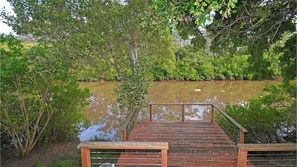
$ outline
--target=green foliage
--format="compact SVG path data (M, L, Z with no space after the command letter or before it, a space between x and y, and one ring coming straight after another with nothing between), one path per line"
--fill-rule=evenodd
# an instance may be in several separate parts
M132 112L136 110L139 110L148 105L147 93L150 86L152 80L149 77L147 69L143 68L142 66L138 66L136 69L135 73L125 75L120 86L119 86L115 92L118 96L117 100L117 104L121 112L127 113Z
M274 79L279 77L280 72L280 68L284 78L296 78L296 63L295 59L296 47L296 34L278 51L271 52L271 46L280 41L287 32L295 32L296 19L294 19L295 15L296 4L292 1L273 0L273 1L260 0L240 1L235 0L215 1L200 1L196 0L184 1L164 1L154 0L151 6L152 12L149 14L147 19L154 27L163 26L175 33L178 33L183 39L187 39L191 36L192 40L192 44L201 48L210 47L212 51L220 55L224 55L226 51L232 54L237 54L239 48L246 48L244 54L249 55L249 69L253 75L251 77L256 80L269 79ZM287 54L279 55L287 49Z
M283 46L279 46L279 52L283 53L281 54L279 58L280 64L279 63L281 73L284 80L289 81L287 80L292 80L296 79L297 73L296 66L297 68L296 52L297 34L295 33L292 34L292 35L288 37L290 39L286 40L282 40L285 41L285 42Z
M251 79L249 78L253 75L248 70L249 65L248 61L249 55L234 55L230 56L223 56L219 57L214 60L214 70L216 75L215 75L217 79L238 79L236 80L245 79Z
M247 142L257 143L259 142L263 143L284 142L296 142L296 109L297 105L296 96L296 92L297 88L295 84L285 83L280 84L282 85L273 85L265 87L263 94L257 98L253 99L248 103L246 104L230 105L226 107L226 112L248 130L247 138Z
M1 48L1 98L1 132L6 134L4 136L8 135L16 150L19 154L23 156L33 149L36 144L42 141L50 142L60 140L65 140L77 135L79 123L83 117L79 112L85 104L88 94L88 90L80 90L75 79L67 74L65 65L52 54L47 47L37 45L26 49L23 46L21 41L11 36L1 36L0 38L1 43L7 45L6 49Z
M195 51L189 46L176 51L176 69L173 77L176 79L185 80L201 80L224 79L250 79L252 74L248 70L249 65L248 60L249 55L233 55L225 54L227 55L215 58L200 50Z
M58 161L48 165L42 164L37 164L37 166L35 167L80 167L81 165L80 159L78 156L77 160L64 160Z
M59 1L55 2L45 1L36 2L26 1L10 1L11 5L14 6L14 11L15 15L11 15L7 12L3 11L2 16L8 24L10 24L16 32L21 35L25 35L30 34L40 43L48 44L54 48L52 51L61 56L66 64L71 67L71 72L78 74L78 79L83 80L97 80L101 79L116 80L120 80L125 73L130 70L130 62L132 46L139 52L141 56L154 55L159 57L164 55L169 57L173 55L171 48L172 43L168 43L168 38L169 34L160 30L147 30L142 20L146 15L146 11L149 11L150 0L130 0L123 4L120 0L110 1L100 0L98 1L82 1L78 2L72 1ZM166 61L167 69L161 69L170 72L172 71L172 63Z
M178 24L192 22L203 27L206 25L206 20L210 20L210 15L212 11L220 13L221 18L225 18L231 15L231 9L236 7L237 0L228 0L212 1L208 0L202 1L195 0L185 1L172 1L154 0L151 6L153 13L153 17L147 18L149 22L152 22L152 25L157 25L161 23L167 28L171 28ZM232 11L234 14L235 10Z

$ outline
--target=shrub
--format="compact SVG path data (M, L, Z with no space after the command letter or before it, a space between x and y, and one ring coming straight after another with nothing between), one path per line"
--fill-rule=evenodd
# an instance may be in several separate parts
M76 84L75 78L71 77L67 74L67 67L53 55L51 55L48 48L36 45L27 49L24 48L21 42L12 36L2 36L0 38L2 44L7 46L1 48L1 108L1 132L7 134L19 155L24 156L32 150L36 144L42 141L42 139L54 140L55 136L63 136L63 138L70 136L77 132L79 124L83 117L79 113L80 109L84 106L86 99L88 95L88 91L79 89L78 84ZM66 132L68 134L59 134Z
M233 118L246 128L249 131L247 135L247 141L255 143L256 142L264 143L279 142L296 142L296 106L296 85L289 83L283 83L280 85L273 85L265 87L263 94L257 98L251 100L249 103L245 104L230 105L226 107L226 112Z

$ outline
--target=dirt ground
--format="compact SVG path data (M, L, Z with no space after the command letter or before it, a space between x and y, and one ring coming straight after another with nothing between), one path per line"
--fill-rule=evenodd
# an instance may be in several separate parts
M79 158L79 151L77 148L77 144L78 146L79 142L66 142L62 143L56 143L45 146L42 146L38 147L31 151L29 155L23 158L14 157L12 158L7 158L7 156L3 155L1 155L1 167L34 167L38 164L42 163L45 164L49 164L59 160L61 160Z

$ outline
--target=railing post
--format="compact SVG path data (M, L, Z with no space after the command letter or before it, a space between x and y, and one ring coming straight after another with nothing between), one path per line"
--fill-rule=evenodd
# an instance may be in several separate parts
M212 103L211 108L212 106L211 113L211 122L214 122L214 107Z
M240 144L243 144L244 142L244 133L241 129L240 131Z
M150 118L150 122L152 122L152 104L150 104L150 110L149 108Z
M246 167L247 155L247 151L245 150L239 149L238 154L238 158L237 167Z
M161 161L162 167L167 167L167 149L162 149L161 152Z
M184 104L182 104L182 121L183 123L185 118L183 117L185 117L184 114Z
M91 163L90 160L91 162L90 156L90 152L89 148L81 148L81 155L82 167L91 167Z
M122 130L122 141L126 141L126 130Z

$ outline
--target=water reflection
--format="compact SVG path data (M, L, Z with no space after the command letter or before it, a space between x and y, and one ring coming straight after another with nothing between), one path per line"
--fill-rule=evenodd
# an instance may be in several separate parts
M264 81L260 82L252 81L201 81L197 82L189 81L167 81L163 82L154 82L149 93L149 97L152 103L213 103L217 105L221 108L228 104L240 103L246 101L251 98L259 95L265 85L277 83L277 81ZM92 139L111 140L115 141L120 140L121 135L119 130L122 123L125 118L119 111L114 108L113 104L116 98L113 94L113 90L119 85L119 82L81 82L80 85L83 88L89 88L93 95L89 98L90 102L84 113L93 124L88 128L83 130L79 137L81 141L94 140ZM153 109L153 120L181 120L181 110L180 106L155 106ZM209 106L185 106L185 120L209 120L210 116L209 114L211 109ZM142 120L149 120L148 108L138 116Z

